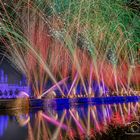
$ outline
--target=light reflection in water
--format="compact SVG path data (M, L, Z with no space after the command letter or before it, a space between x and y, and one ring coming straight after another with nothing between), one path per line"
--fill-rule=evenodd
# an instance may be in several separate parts
M8 116L0 116L0 136L2 136L4 132L7 127L8 123Z
M26 127L27 127L26 133L27 133L28 140L42 140L40 139L47 140L55 140L68 139L73 140L74 138L85 139L85 137L91 137L95 138L97 133L100 134L105 133L106 135L109 131L108 130L110 125L113 125L115 127L119 126L123 128L124 127L130 122L135 120L139 120L139 104L137 103L130 103L128 104L120 104L106 105L90 106L86 107L82 106L78 107L78 106L68 109L60 110L55 110L51 108L47 108L43 111L39 111L35 113L23 114L21 115L17 110L17 113L15 113L16 123L21 127L19 128ZM7 133L7 131L11 131L8 126L9 124L9 117L7 116L0 116L0 138L4 139L3 137L4 133ZM19 129L19 131L23 131L21 130ZM18 136L18 131L17 134Z

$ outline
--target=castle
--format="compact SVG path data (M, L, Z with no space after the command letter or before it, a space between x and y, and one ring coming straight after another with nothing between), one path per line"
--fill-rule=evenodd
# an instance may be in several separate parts
M23 91L29 94L30 94L30 90L29 86L26 85L26 81L24 77L23 79L18 81L18 83L14 83L10 84L8 82L8 75L4 73L4 70L2 69L0 69L0 98L16 98L17 94L21 91Z

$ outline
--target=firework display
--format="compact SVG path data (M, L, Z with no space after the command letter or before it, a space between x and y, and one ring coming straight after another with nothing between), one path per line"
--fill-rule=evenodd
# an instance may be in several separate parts
M13 140L17 139L24 140L99 140L131 140L140 139L140 116L139 118L140 108L139 104L140 98L140 0L0 0L0 140Z
M99 89L101 84L116 92L131 90L139 90L140 76L139 72L140 68L139 60L140 58L140 37L139 32L140 28L139 26L140 22L138 6L134 6L135 3L131 3L128 1L117 0L119 1L85 0L80 1L78 0L54 0L50 1L40 0L26 1L18 0L6 1L0 1L1 14L0 17L0 39L2 44L2 51L4 51L4 55L10 59L15 65L17 69L21 71L26 76L28 83L33 89L35 97L40 97L42 93L46 91L46 85L49 80L57 87L63 97L68 95L68 96L75 91L79 81L87 97L92 88L93 80L98 83ZM60 81L64 81L61 84L68 89L67 95L63 91L62 87L58 84ZM101 91L99 93L101 97L104 92ZM70 82L71 88L66 87ZM68 81L63 79L68 78Z

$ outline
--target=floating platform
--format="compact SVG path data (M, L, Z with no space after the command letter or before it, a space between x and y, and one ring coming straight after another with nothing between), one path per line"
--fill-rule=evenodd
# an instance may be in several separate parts
M71 106L82 105L94 105L109 104L113 104L124 103L135 102L139 102L140 100L140 96L114 96L110 97L104 97L88 98L63 98L47 99L38 99L30 100L30 107L42 107L43 105L43 108L51 107L60 108L70 108Z
M113 96L111 97L104 97L86 98L64 98L46 99L30 99L26 98L22 99L0 99L0 110L17 109L26 109L26 110L30 108L38 108L42 109L47 107L64 108L70 108L71 106L82 105L94 105L109 104L113 104L134 102L140 102L140 96Z

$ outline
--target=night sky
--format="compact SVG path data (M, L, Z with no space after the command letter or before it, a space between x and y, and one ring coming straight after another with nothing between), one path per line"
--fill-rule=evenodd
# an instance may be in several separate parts
M4 70L4 73L8 75L8 83L11 84L18 83L19 81L22 77L22 75L15 67L10 61L1 55L0 58L0 70Z

